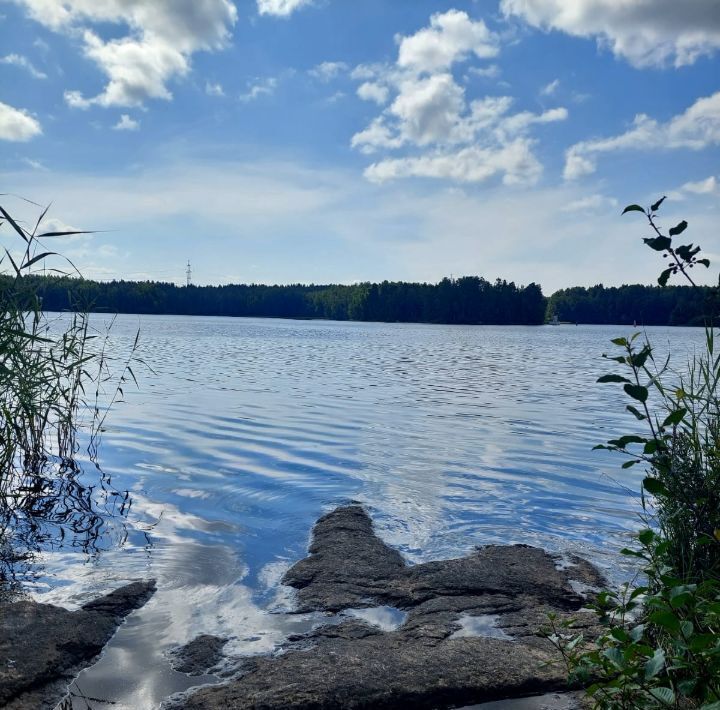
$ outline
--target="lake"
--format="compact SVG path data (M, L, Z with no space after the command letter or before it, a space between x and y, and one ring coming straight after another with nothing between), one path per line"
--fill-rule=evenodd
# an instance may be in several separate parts
M199 683L172 671L163 653L203 632L233 636L228 651L239 654L271 651L286 635L311 627L317 617L288 615L292 597L278 583L285 569L305 554L312 525L321 514L350 499L367 505L382 536L413 562L458 556L483 543L528 543L559 553L580 553L599 565L615 583L631 577L632 570L618 553L638 526L640 467L621 472L621 457L591 448L616 434L633 431L634 419L623 413L626 398L616 386L594 384L597 377L613 369L600 355L613 349L608 340L631 331L623 326L498 327L145 316L119 316L113 325L112 351L119 356L128 351L139 326L143 366L135 366L140 387L125 386L126 397L109 414L98 461L116 489L130 491L132 503L128 516L109 521L102 552L92 554L66 547L43 555L43 570L31 587L36 599L73 607L133 579L155 577L159 592L121 628L96 666L81 673L74 692L114 702L114 708L153 708L168 694ZM651 328L650 337L659 348L702 341L701 329ZM87 463L84 477L89 484L98 473ZM74 708L88 707L77 697Z

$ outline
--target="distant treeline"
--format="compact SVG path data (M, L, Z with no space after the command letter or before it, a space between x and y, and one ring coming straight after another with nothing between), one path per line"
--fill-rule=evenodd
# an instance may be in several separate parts
M101 282L65 277L32 275L24 277L26 288L40 296L44 310L57 311L81 309L117 313L232 316L460 324L511 324L538 325L556 316L561 321L591 324L702 325L705 314L720 312L717 302L713 308L714 289L707 288L643 286L637 285L615 287L565 288L546 299L537 283L521 286L499 279L492 283L480 277L445 278L437 284L399 282L365 283L353 285L239 285L178 287L171 283L121 281ZM0 276L0 291L11 282L9 278Z
M627 285L619 287L606 287L599 285L588 288L576 287L556 291L548 300L548 319L557 316L558 320L589 324L631 324L635 322L639 325L703 325L705 316L718 313L717 291L708 287L696 289L689 286L657 286Z
M539 286L533 283L524 287L499 279L493 283L478 277L446 278L437 284L399 282L365 283L354 285L239 285L178 287L171 283L118 281L102 283L81 279L40 275L25 277L26 283L42 300L42 307L50 312L86 308L90 310L127 313L302 318L344 320L462 324L542 324L545 318L546 300Z

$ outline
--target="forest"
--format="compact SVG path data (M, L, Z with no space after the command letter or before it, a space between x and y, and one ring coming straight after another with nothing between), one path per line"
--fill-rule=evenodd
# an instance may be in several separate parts
M75 278L34 275L26 283L41 300L43 309L49 311L80 310L127 313L259 317L460 324L513 324L536 325L545 321L546 300L539 286L533 283L523 287L500 279L492 283L480 277L446 278L436 284L396 282L366 283L351 285L269 285L176 286L172 283L119 281L104 283Z
M703 325L703 314L712 311L713 289L672 286L665 287L640 285L577 287L563 289L546 298L535 282L523 287L501 279L492 282L480 277L445 278L436 284L401 282L362 283L351 285L267 285L177 286L173 283L122 281L102 282L58 276L32 275L27 277L26 288L36 294L47 311L92 311L118 313L288 318L457 324L501 324L538 325L557 317L558 321L587 324ZM8 277L0 277L0 290L11 283Z
M695 288L688 286L658 286L626 285L619 287L607 287L597 285L589 288L576 287L559 290L549 297L547 307L548 319L557 316L559 321L589 324L633 324L648 326L666 325L677 326L689 325L700 326L704 324L704 314L718 312L711 300L717 297L717 291L708 287Z

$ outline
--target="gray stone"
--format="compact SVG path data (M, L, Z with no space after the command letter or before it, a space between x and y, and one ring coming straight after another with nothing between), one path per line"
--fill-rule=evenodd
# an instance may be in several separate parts
M204 675L210 672L223 659L222 650L229 639L206 634L198 636L183 646L177 648L168 654L172 668L176 671L190 675Z
M522 545L484 547L461 559L407 566L400 555L375 535L368 514L356 505L339 508L317 521L308 557L291 567L283 581L297 590L298 612L331 611L391 604L407 612L406 622L394 631L384 631L356 619L322 627L288 641L278 654L248 659L229 683L201 688L167 700L162 707L207 710L231 708L266 710L285 708L324 710L343 708L441 708L567 690L565 668L543 632L550 611L562 619L572 618L592 634L594 616L580 611L585 599L573 590L572 579L596 587L605 582L589 563L573 558L573 566L559 565L557 560L540 549ZM455 636L463 617L488 615L513 640L486 636Z
M125 616L145 603L155 591L155 581L129 584L74 611L55 606L26 600L0 603L0 707L17 708L32 708L53 707L61 698L69 681L99 654Z

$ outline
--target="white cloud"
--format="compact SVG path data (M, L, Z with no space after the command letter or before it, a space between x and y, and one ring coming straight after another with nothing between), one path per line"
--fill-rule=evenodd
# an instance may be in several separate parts
M312 4L313 0L257 0L257 7L260 15L271 15L281 17L289 17L295 11L301 8Z
M501 10L507 16L518 16L533 26L547 30L559 30L575 36L596 38L600 46L608 46L616 56L624 58L637 67L662 66L672 63L677 67L692 64L701 56L710 55L720 49L720 13L717 0L571 0L501 0Z
M464 12L455 10L433 15L430 20L430 27L423 29L411 36L398 38L399 45L398 66L420 72L430 72L449 69L456 62L466 60L472 53L481 58L495 57L499 51L499 42L497 36L490 32L482 20L474 21Z
M380 182L407 177L423 177L445 179L460 182L480 182L501 174L504 185L531 184L536 182L542 171L542 167L533 154L531 142L526 139L518 139L501 147L487 148L472 146L453 152L442 152L415 157L384 160L367 168L366 177L373 182Z
M113 128L114 130L127 131L135 131L139 129L140 125L139 121L133 119L127 114L122 114L117 124Z
M358 87L357 92L358 97L366 101L372 101L380 105L384 105L387 102L389 94L389 90L387 87L375 82L365 82Z
M230 0L156 0L149 2L132 0L15 0L25 7L31 17L52 30L82 38L84 54L95 63L109 79L104 91L95 97L87 98L77 90L66 91L65 98L71 107L86 108L91 105L110 106L140 106L148 99L170 99L172 95L167 85L170 81L188 74L192 53L220 49L225 45L237 16L236 8ZM108 24L127 26L128 34L105 41L90 26Z
M19 67L27 71L32 77L39 79L47 79L47 74L37 69L25 56L12 53L0 58L0 64L5 64Z
M706 179L701 181L685 183L681 188L681 190L695 194L713 194L717 192L720 185L716 177L715 176L711 176Z
M720 193L720 182L715 176L711 176L703 180L686 182L681 187L667 194L669 198L680 200L684 200L689 195L714 195Z
M617 199L608 197L600 194L594 194L571 201L560 209L564 212L589 212L606 211L617 208L618 204Z
M541 88L540 94L544 96L550 96L556 93L556 92L559 87L560 83L560 79L556 79Z
M42 133L42 129L39 122L26 111L21 109L17 109L4 103L0 102L0 140L16 142L24 142Z
M271 77L270 78L259 80L255 83L249 85L247 92L239 96L240 101L247 103L257 99L262 96L270 96L275 92L278 82L277 78Z
M478 76L484 78L493 79L498 78L501 74L500 67L496 64L492 64L486 67L471 67L467 70L469 75Z
M205 91L207 95L217 97L221 97L225 96L224 89L220 83L214 83L208 81L205 85Z
M348 66L345 62L331 61L327 61L321 63L309 70L310 75L324 82L328 82L335 78L342 73L348 70Z
M533 151L534 141L528 134L532 125L565 120L568 114L566 108L557 108L538 114L527 111L511 114L513 99L508 96L494 96L468 101L464 89L456 80L451 70L456 63L494 56L499 52L499 38L489 31L482 21L474 21L464 12L452 10L431 16L430 25L411 36L398 38L398 58L395 65L360 65L351 72L351 78L363 82L357 90L360 97L386 107L367 126L352 137L351 145L366 154L404 150L406 155L384 156L366 169L366 178L376 182L414 176L465 182L481 182L497 175L505 184L532 183L539 178L542 168ZM488 67L469 67L467 71L495 78L500 72L495 64Z
M682 149L700 150L709 146L720 144L720 91L710 96L699 99L683 113L675 116L665 123L659 122L644 114L639 114L635 117L632 128L624 133L610 138L585 141L573 145L567 151L564 175L566 179L573 179L596 171L596 156L603 153L623 150Z

